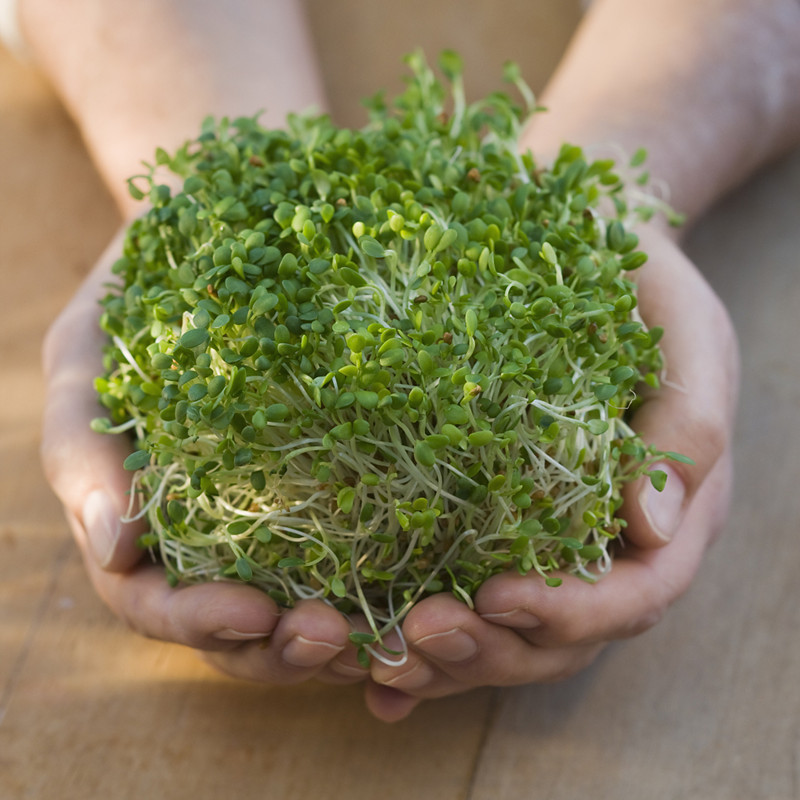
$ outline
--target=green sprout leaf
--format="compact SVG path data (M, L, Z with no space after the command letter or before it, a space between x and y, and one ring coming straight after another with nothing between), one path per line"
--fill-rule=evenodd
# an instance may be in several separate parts
M374 258L382 258L385 256L386 252L385 248L376 240L369 236L362 236L359 241L359 245L364 253Z
M416 602L433 592L449 591L468 605L488 578L512 569L558 585L562 572L592 582L609 569L614 540L625 535L619 512L625 485L647 474L657 490L664 489L666 459L690 466L692 459L648 446L629 425L642 381L657 391L665 371L658 327L648 328L630 271L648 267L635 227L654 214L672 215L658 198L649 198L642 150L621 167L565 143L553 164L517 147L527 117L539 108L517 65L507 63L502 74L514 91L468 100L459 54L445 50L433 70L420 51L407 57L406 87L397 99L378 93L368 102L369 122L359 130L340 128L324 113L292 114L282 128L265 128L256 117L206 119L195 137L172 152L159 148L127 186L143 210L129 225L101 305L100 325L106 336L102 373L94 383L103 412L91 429L129 438L131 489L147 529L141 540L163 564L171 585L224 579L246 581L286 607L312 597L366 620L368 632L354 634L360 664L392 654L384 642Z
M236 558L235 567L236 571L240 579L246 582L252 581L253 575L252 569L247 559L243 557Z
M463 71L463 63L461 58L454 50L445 50L440 53L438 62L440 68L447 78L452 81L461 75Z
M209 339L209 334L207 330L203 328L195 328L189 330L178 339L178 345L185 348L190 349L203 345Z
M652 485L657 491L662 492L666 485L668 474L662 470L649 470L648 475Z
M661 454L665 457L671 460L681 463L689 465L695 465L695 461L689 457L685 455L671 451L665 451Z
M351 632L349 635L350 642L356 645L374 644L377 640L377 636L373 633L357 632Z
M644 148L640 148L635 151L629 162L631 167L635 168L640 166L646 161L647 157L647 150Z
M123 461L123 468L128 471L136 471L148 465L151 459L151 454L147 451L140 450L132 453Z

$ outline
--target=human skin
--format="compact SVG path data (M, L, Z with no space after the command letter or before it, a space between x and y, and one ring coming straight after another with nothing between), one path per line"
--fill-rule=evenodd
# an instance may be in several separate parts
M563 141L576 142L597 157L631 154L644 145L653 177L668 184L671 204L687 216L683 228L671 229L661 217L639 232L651 262L639 274L640 311L650 325L664 325L663 347L670 378L660 392L648 396L632 422L647 442L692 456L695 465L670 464L666 490L659 496L640 480L625 492L626 548L618 557L611 574L593 586L568 576L555 593L540 582L509 574L493 578L479 590L473 615L444 595L411 612L403 627L412 655L402 669L406 679L377 664L371 673L375 683L392 688L368 687L367 702L379 716L406 714L416 698L445 695L484 683L499 685L567 677L588 664L607 642L642 632L655 623L691 584L705 551L724 525L731 485L731 438L738 385L738 356L734 331L723 305L678 246L682 236L714 202L770 160L800 144L800 3L792 0L601 0L594 3L540 100L549 112L532 117L520 144L544 159L554 156Z
M647 398L633 421L646 440L692 457L696 465L670 464L666 490L659 495L640 482L626 491L627 545L608 576L593 586L571 576L555 591L535 577L496 575L478 591L474 611L447 594L427 598L411 610L402 627L410 653L404 666L361 668L348 641L349 622L322 602L309 600L283 612L259 590L230 583L169 589L160 568L144 563L135 545L136 527L119 524L129 479L120 466L126 452L121 438L93 435L87 424L98 413L91 380L99 371L103 338L98 328L96 300L119 243L115 241L49 333L45 349L48 394L42 456L51 483L64 504L93 585L112 610L140 634L194 646L218 669L241 678L287 684L314 678L329 682L364 681L367 707L382 720L405 717L419 701L477 687L557 680L587 666L608 641L633 635L654 624L690 584L708 546L723 524L730 488L730 443L738 379L735 336L723 306L679 247L679 235L658 220L639 231L651 263L639 272L640 309L649 324L663 326L669 381L665 389ZM532 119L520 143L543 160L553 155L562 141L574 141L599 155L646 146L653 175L669 183L672 203L693 222L723 193L800 140L800 55L792 47L800 38L800 3L788 0L596 0L542 100L551 110ZM222 20L215 2L141 2L135 9L121 0L81 0L68 6L44 0L21 0L23 30L37 58L81 128L100 171L126 217L135 212L123 182L157 145L170 149L188 137L207 113L249 114L268 106L267 125L280 125L287 111L325 103L302 16L293 3L255 4L241 0L241 14L258 16L232 28L231 2ZM247 57L263 30L279 30L272 58L254 73ZM285 63L303 66L300 70L280 70Z

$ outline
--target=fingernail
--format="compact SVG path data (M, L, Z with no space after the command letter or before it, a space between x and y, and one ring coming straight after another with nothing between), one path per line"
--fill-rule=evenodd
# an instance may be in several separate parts
M654 468L667 473L667 479L663 490L659 492L649 482L640 493L639 500L644 514L656 534L665 541L670 541L676 530L680 521L686 490L682 480L675 470L666 463L656 464Z
M121 532L121 524L120 513L106 492L96 488L87 497L82 508L83 525L85 529L90 547L99 565L104 568L110 563L113 557L115 548Z
M414 647L422 650L426 653L437 659L450 662L464 661L474 656L478 650L478 644L472 637L458 627L442 633L432 634L414 642Z
M505 626L529 630L534 629L541 626L542 622L538 617L522 609L515 609L505 612L480 614L484 620Z
M434 671L429 665L419 660L414 666L404 672L384 680L378 680L383 685L388 686L406 691L416 691L431 683L434 677Z
M215 638L226 641L245 641L263 639L269 636L271 632L243 632L231 628L227 628L214 634Z
M345 648L326 642L310 640L297 634L284 647L281 654L284 661L291 666L300 667L310 667L319 666L328 662Z
M354 666L336 661L332 661L329 668L334 672L345 677L358 677L362 678L370 671L358 666Z

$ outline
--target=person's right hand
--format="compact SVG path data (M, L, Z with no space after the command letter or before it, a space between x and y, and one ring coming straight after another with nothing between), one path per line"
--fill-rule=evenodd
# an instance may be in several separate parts
M562 586L551 588L535 572L523 576L510 569L489 579L476 593L474 611L445 591L422 600L408 613L402 629L410 651L402 668L373 663L365 697L373 714L385 720L397 720L407 715L422 699L440 697L487 685L502 686L558 681L586 667L609 642L639 634L654 625L687 589L699 571L703 555L719 533L727 515L732 481L731 443L738 390L738 352L735 334L725 307L670 235L651 225L638 231L651 262L639 272L639 308L648 326L662 325L667 382L661 389L648 394L630 422L644 440L662 450L684 453L695 463L667 462L656 465L670 474L664 492L655 491L646 476L625 486L622 514L628 525L610 573L593 584L565 573Z
M172 588L167 583L163 567L148 562L135 540L142 531L133 523L120 523L127 510L131 476L121 466L132 445L125 437L95 433L89 428L92 419L103 414L92 381L102 373L102 352L105 336L98 324L101 308L98 302L112 276L109 268L121 250L121 236L116 237L82 286L49 330L43 351L47 388L42 447L43 465L51 485L62 502L93 586L112 611L138 633L153 638L174 642L204 651L206 659L219 669L234 676L280 684L296 683L312 677L335 684L364 679L364 670L331 669L331 662L346 650L354 650L347 640L351 629L345 617L321 601L303 601L290 610L281 610L266 594L253 587L231 583L214 583Z

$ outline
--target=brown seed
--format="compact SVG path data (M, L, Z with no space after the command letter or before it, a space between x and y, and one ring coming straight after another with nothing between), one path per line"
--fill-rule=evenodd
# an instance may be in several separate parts
M249 163L254 166L258 167L262 167L266 164L261 158L255 155L251 155L249 159Z
M339 207L342 207L347 205L347 200L344 198L339 198L335 201L335 205Z
M452 343L453 337L452 333L448 331L447 331L443 333L442 337L442 341L446 344L448 344L448 345Z
M480 171L476 167L472 167L467 173L467 178L475 182L479 182L481 178Z

